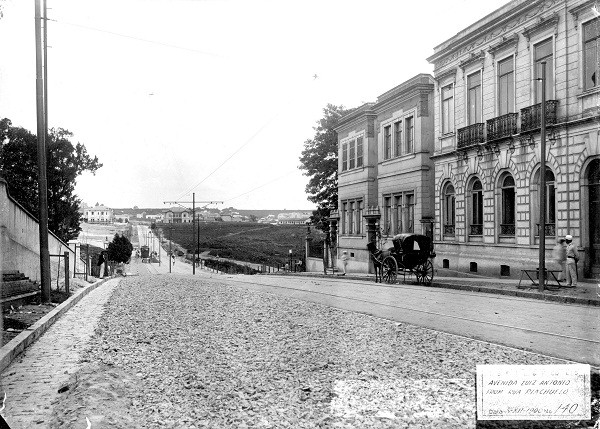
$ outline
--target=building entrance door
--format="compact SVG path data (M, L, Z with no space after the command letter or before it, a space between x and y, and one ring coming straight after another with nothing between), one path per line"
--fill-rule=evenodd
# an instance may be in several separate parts
M588 171L589 197L589 228L590 234L589 238L590 244L590 270L593 277L600 277L600 160L594 160L591 164Z

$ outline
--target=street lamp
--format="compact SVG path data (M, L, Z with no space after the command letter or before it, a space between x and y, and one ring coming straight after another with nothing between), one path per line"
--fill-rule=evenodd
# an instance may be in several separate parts
M289 270L291 273L292 267L292 249L289 249Z

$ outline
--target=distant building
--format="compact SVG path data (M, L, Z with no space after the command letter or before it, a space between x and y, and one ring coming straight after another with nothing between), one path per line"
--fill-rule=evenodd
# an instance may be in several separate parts
M85 222L92 223L112 223L114 220L114 216L113 209L97 203L94 207L85 207L83 211L83 218Z
M277 215L277 225L304 225L310 222L311 213L305 213L293 212L291 213L281 213Z
M125 222L129 222L131 215L122 213L118 214L115 214L114 217L114 221L123 223Z
M189 209L181 207L175 207L163 211L163 223L192 223L192 211Z

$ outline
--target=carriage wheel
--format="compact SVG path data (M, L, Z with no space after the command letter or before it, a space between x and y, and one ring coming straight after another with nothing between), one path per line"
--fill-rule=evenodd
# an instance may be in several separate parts
M396 283L398 267L396 261L393 257L389 256L383 260L382 265L382 278L383 282L390 283L388 284Z
M434 271L432 261L428 260L420 265L416 267L415 271L418 282L419 282L425 285L431 285L434 275Z

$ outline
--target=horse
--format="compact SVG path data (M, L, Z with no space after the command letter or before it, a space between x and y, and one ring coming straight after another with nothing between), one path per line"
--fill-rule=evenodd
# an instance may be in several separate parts
M372 241L367 244L367 249L370 254L370 258L373 263L375 274L376 280L375 278L376 283L382 282L383 267L384 251L377 249L376 242Z

